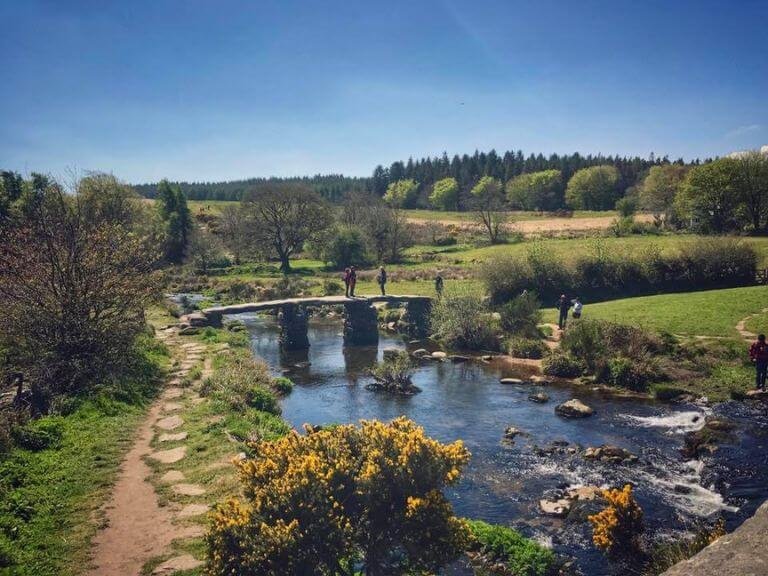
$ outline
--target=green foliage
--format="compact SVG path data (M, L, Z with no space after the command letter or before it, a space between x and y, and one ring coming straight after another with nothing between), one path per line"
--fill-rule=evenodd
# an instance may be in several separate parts
M405 179L393 182L389 185L383 199L389 205L394 208L406 208L411 207L415 200L419 185L417 182L411 179Z
M293 390L294 384L288 377L281 376L274 379L272 383L272 388L279 394L283 395L288 394Z
M648 357L642 358L631 358L623 356L618 356L608 360L606 367L606 372L605 379L610 385L627 389L638 392L646 392L651 381L658 376L658 372L653 365L652 359Z
M490 567L501 562L513 576L546 576L553 573L556 558L553 552L530 539L524 537L514 529L503 526L490 524L476 520L469 520L468 524L472 534L470 549L481 556L472 563L479 566L479 575L491 574L495 572L485 570L484 566Z
M574 378L580 376L585 372L586 368L585 364L578 359L567 353L561 352L555 352L544 358L542 365L542 370L545 375L566 378Z
M249 351L243 351L225 358L210 377L203 382L200 392L202 396L208 396L224 402L233 410L244 412L248 407L273 414L280 414L280 407L271 388L272 380L267 367L264 363L253 358Z
M455 178L449 177L437 181L434 183L432 192L429 197L430 204L436 209L446 211L456 210L458 202L458 184Z
M166 180L162 180L157 186L157 205L161 220L165 223L165 236L164 249L165 259L171 263L178 264L183 261L192 227L192 219L187 204L186 197L178 185L172 185Z
M508 301L500 310L500 319L502 329L508 333L526 337L534 337L538 336L538 330L537 325L541 322L540 302L535 294L531 292L525 292Z
M63 425L62 418L58 416L51 416L34 420L23 426L21 426L14 430L13 434L16 445L20 448L33 451L38 451L57 447L61 441L63 430Z
M613 207L619 194L617 187L620 179L620 175L617 169L612 166L604 165L581 169L572 176L568 183L565 196L567 204L574 209L593 210L607 210Z
M622 218L630 218L634 216L638 209L638 199L634 196L626 196L616 201L615 208L619 213Z
M524 210L554 210L562 206L564 189L562 174L561 170L551 169L530 173L522 174L513 178L507 182L506 187L507 198L513 207Z
M471 190L472 205L479 222L486 232L491 245L501 241L504 233L504 225L507 220L507 214L503 211L506 207L503 189L499 180L490 176L483 176Z
M338 295L344 292L344 288L340 282L330 279L328 279L323 282L323 293L328 296Z
M535 359L541 359L546 355L549 349L543 341L533 338L516 337L509 340L507 344L507 353L511 356L518 358Z
M431 310L430 325L434 337L443 340L451 347L478 350L484 349L495 350L499 346L494 324L487 308L480 296L472 293L460 293L458 294L447 294L432 304Z
M673 219L675 199L685 178L687 167L675 164L652 166L639 188L640 207L644 210L650 211L659 222L668 222Z
M739 228L739 221L737 217L739 198L736 188L737 174L737 162L729 157L691 168L676 198L676 205L681 215L690 220L692 229L707 233L721 233Z
M332 265L334 269L339 270L353 265L361 267L371 263L367 253L366 241L364 233L358 227L338 227L328 241L322 253L324 260Z
M414 366L410 356L407 351L399 351L393 354L386 354L383 362L376 365L371 369L371 374L376 382L370 386L374 389L378 389L401 394L410 394L419 390L413 384L411 379L414 371Z

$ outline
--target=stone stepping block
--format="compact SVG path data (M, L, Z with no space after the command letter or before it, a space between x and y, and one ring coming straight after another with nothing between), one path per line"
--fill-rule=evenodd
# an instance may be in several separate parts
M182 509L177 515L181 518L185 518L197 516L204 514L209 511L209 506L202 504L189 504Z
M164 391L162 395L163 399L170 400L179 398L184 395L184 391L180 388L172 387L174 388L168 388Z
M173 415L161 419L156 422L156 426L161 429L168 431L173 430L181 426L184 422L182 418L177 415Z
M160 481L166 484L172 484L183 481L185 478L184 474L180 471L176 470L170 470L163 475L160 479Z
M161 463L168 464L174 463L179 461L185 457L187 449L186 446L182 446L165 450L157 451L149 455L151 458Z
M169 433L164 433L159 436L158 441L162 443L165 442L170 442L181 441L185 440L188 436L188 432L180 432L176 433L167 434Z
M182 408L182 405L178 403L172 402L168 402L163 405L163 411L166 412L171 412L179 410Z
M192 556L188 554L184 554L169 559L157 566L152 572L153 576L171 575L177 572L196 569L204 564L202 561L196 559Z
M199 496L205 494L205 489L200 486L195 484L184 483L180 483L172 486L172 490L177 494L185 496Z

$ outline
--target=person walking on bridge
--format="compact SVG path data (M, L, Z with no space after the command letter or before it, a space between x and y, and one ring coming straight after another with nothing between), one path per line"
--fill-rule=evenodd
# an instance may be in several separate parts
M443 278L439 272L435 279L435 289L437 296L438 300L442 298L444 287L444 282Z
M380 287L382 297L386 295L385 291L385 287L387 280L387 273L384 266L380 266L379 272L376 279Z
M749 353L751 361L755 364L756 372L756 389L761 390L765 390L766 380L768 373L768 344L766 344L766 338L765 334L760 334L750 348Z
M344 270L342 277L345 287L345 296L348 298L350 295L350 268L346 267Z
M349 276L349 292L348 296L353 298L355 297L356 275L356 270L355 266L351 266Z

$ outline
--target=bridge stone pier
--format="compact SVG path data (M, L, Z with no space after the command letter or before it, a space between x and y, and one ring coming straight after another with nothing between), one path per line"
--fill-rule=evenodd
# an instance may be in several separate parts
M432 301L430 297L406 295L392 295L348 298L344 296L311 297L259 302L211 308L201 312L209 325L220 328L223 324L223 316L273 310L277 310L278 323L280 327L280 343L285 350L296 350L305 349L310 346L307 333L308 325L307 306L343 305L345 309L343 335L345 345L372 345L378 343L379 336L377 312L373 304L382 302L404 304L407 309L403 319L407 322L409 334L414 337L425 337L428 333L428 319Z

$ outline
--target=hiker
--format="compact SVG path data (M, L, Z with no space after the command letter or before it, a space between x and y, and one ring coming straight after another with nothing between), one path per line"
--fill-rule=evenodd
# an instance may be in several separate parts
M768 372L768 344L766 344L766 338L765 334L760 334L755 342L750 347L749 353L751 361L755 364L756 372L756 389L761 390L765 390L766 380L766 376Z
M573 306L573 311L572 315L575 320L581 317L583 305L580 301L579 297L575 297L571 302Z
M438 299L440 299L441 298L443 293L444 283L442 276L438 273L435 279L435 289Z
M345 296L348 298L350 295L350 268L346 267L342 276L342 279L345 285Z
M349 274L349 292L348 296L354 298L355 296L356 274L356 270L355 266L351 266Z
M386 295L385 291L385 287L387 280L387 274L384 266L380 266L379 273L376 278L378 284L379 284L381 291L381 295L384 296Z
M559 316L558 326L562 331L565 327L567 322L568 312L571 305L565 294L562 294L558 302Z

